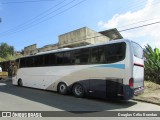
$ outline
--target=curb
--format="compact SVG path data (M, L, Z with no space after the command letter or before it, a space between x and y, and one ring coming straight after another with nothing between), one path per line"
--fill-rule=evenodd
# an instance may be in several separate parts
M160 103L157 103L152 101L148 101L146 100L133 98L132 100L143 102L154 104L159 105L160 107Z

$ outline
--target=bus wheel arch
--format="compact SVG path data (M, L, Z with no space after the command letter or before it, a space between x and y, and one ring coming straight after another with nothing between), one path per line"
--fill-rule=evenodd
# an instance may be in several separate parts
M17 81L18 85L19 86L23 86L23 84L22 79L18 79L18 83Z
M61 95L66 95L68 92L68 88L66 84L67 83L61 82L59 83L58 84L57 89L58 93L63 94Z
M72 92L75 97L82 98L85 96L86 91L85 87L81 84L80 83L76 83L74 84L73 84L72 88Z

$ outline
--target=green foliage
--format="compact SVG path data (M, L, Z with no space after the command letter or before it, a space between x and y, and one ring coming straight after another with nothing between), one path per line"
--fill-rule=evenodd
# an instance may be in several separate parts
M23 55L21 54L15 54L15 52L14 47L9 45L6 43L0 43L0 63L2 61L15 60L15 59L20 57Z
M9 45L6 43L1 43L0 46L0 57L4 59L5 59L9 56L13 56L14 54L14 47Z
M144 54L146 59L145 62L145 78L146 80L150 80L152 81L160 84L160 50L157 48L154 49L154 50L150 47L152 46L147 45L145 48L145 54Z
M5 61L7 61L5 59L0 57L0 62Z

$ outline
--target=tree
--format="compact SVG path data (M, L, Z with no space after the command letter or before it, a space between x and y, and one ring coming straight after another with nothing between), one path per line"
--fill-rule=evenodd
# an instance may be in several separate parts
M145 78L146 80L150 80L152 81L160 84L160 50L157 48L156 48L153 50L150 45L146 45L148 46L145 46L145 50L144 54L146 58L145 63Z
M14 54L14 47L9 45L6 43L1 43L0 46L0 57L3 58L7 58L9 56L13 56Z

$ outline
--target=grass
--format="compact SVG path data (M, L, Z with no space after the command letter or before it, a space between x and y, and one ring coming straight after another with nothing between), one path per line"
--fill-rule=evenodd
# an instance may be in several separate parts
M160 105L160 85L157 84L153 82L149 81L145 81L144 84L144 89L145 87L144 92L144 93L138 96L136 96L132 99L146 102L153 103L159 105Z

